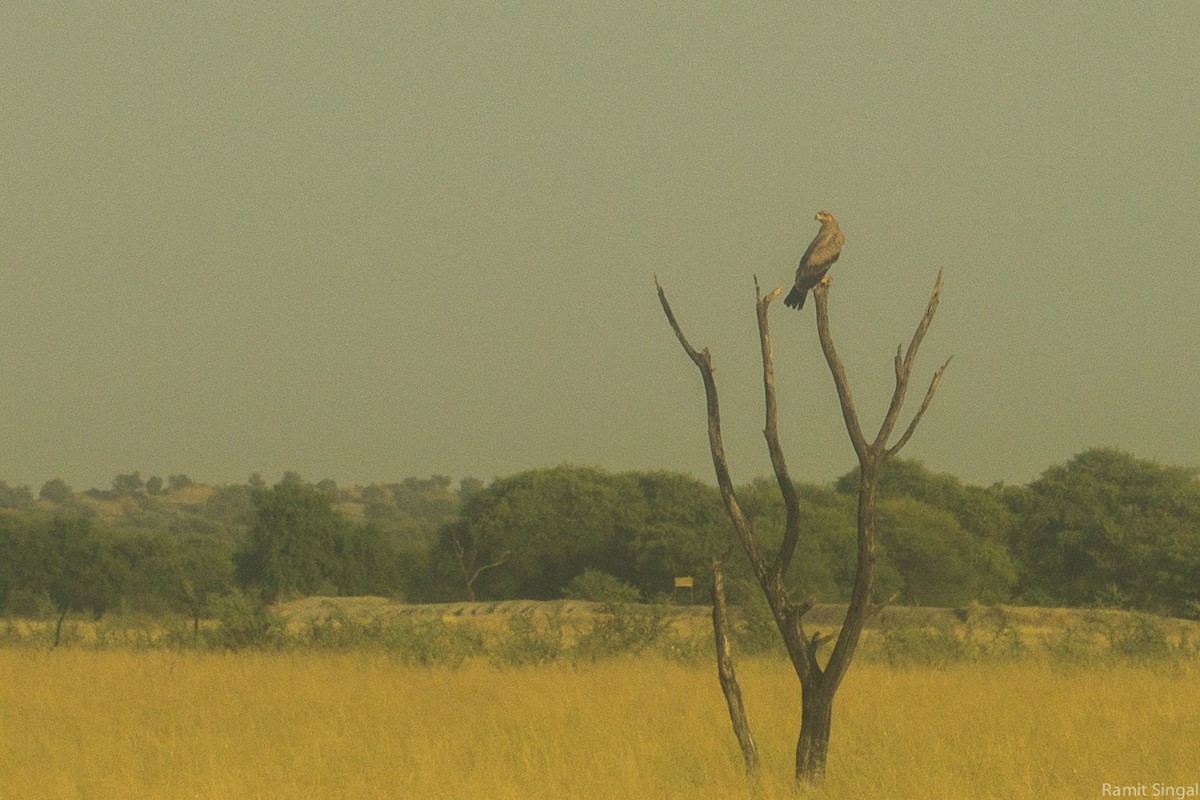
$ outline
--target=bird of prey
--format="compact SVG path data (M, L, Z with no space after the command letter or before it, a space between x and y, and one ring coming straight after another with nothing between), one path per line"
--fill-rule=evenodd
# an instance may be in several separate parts
M832 214L826 211L819 211L814 218L821 223L820 229L801 259L796 274L794 287L784 300L785 306L802 309L809 291L824 279L826 273L839 257L844 241L844 236Z

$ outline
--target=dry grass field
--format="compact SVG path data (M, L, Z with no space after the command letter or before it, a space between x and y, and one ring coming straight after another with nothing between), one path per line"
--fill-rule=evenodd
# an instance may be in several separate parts
M505 669L474 660L459 668L405 666L383 654L306 652L222 654L159 650L137 652L67 649L0 649L0 798L675 798L796 797L788 775L798 722L796 684L782 659L746 660L740 667L750 717L766 763L761 783L745 779L712 669L652 658ZM861 799L1100 798L1104 783L1189 785L1200 780L1200 669L1193 660L1155 668L1130 665L1059 669L1034 659L998 665L965 664L943 668L893 668L864 662L852 668L836 709L827 785L808 797Z

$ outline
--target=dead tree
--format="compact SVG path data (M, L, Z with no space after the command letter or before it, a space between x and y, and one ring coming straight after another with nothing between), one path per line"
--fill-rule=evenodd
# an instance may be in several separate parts
M464 547L460 535L466 528L466 524L460 522L450 527L448 531L449 543L451 547L468 602L476 602L474 584L485 571L503 565L511 555L511 551L506 550L497 558L489 563L479 564L483 546L475 534L471 536L468 546Z
M857 526L857 565L851 596L843 622L835 637L807 631L802 619L815 600L795 601L786 588L785 579L800 537L799 498L779 442L776 395L768 311L770 303L783 291L779 288L763 298L756 281L756 310L761 350L765 404L764 436L786 513L782 543L774 557L768 557L737 500L723 450L718 397L710 351L697 351L685 337L656 278L661 306L683 349L700 371L706 395L709 445L719 488L729 518L772 613L801 686L801 727L795 755L795 779L815 783L823 781L831 729L833 700L858 645L865 622L879 609L871 597L875 575L875 503L878 478L885 463L908 442L933 398L949 360L934 374L923 401L899 439L889 445L904 401L918 349L936 312L942 287L940 270L929 304L905 352L899 347L894 361L895 386L888 410L875 438L868 442L860 425L843 366L834 346L829 326L827 281L815 288L817 334L835 383L845 424L860 466ZM732 676L732 656L727 652L728 632L717 630L719 673L737 735L750 770L754 768L744 742L750 741L748 722L735 714L735 702L740 711L741 697L734 678L732 693L725 676ZM714 627L728 626L720 597L721 614L714 607ZM833 649L823 665L818 657L820 648L833 639Z

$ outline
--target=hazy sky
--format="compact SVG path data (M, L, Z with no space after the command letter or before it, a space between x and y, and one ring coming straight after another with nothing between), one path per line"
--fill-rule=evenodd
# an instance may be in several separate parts
M891 355L915 328L939 268L946 270L942 306L915 372L914 407L935 367L954 354L940 393L905 454L973 482L1024 482L1086 447L1111 444L1170 464L1200 464L1200 4L1061 2L894 4L607 4L595 8L556 3L4 3L0 18L0 479L34 486L58 475L77 488L106 487L118 471L242 482L251 472L363 483L436 473L485 478L563 462L685 470L711 482L700 381L662 317L652 282L657 272L691 341L714 351L730 464L738 481L766 474L752 276L770 287L789 282L822 208L838 216L847 237L830 298L832 324L867 430L875 431L892 387ZM772 306L784 444L797 479L828 481L854 463L815 335L812 304L799 313Z

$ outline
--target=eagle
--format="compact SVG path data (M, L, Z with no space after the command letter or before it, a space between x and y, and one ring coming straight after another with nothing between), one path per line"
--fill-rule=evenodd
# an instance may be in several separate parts
M844 241L844 236L832 214L827 211L819 211L813 218L821 223L820 229L801 259L796 272L795 285L784 300L785 306L802 309L809 291L824 279L826 273L839 258Z

